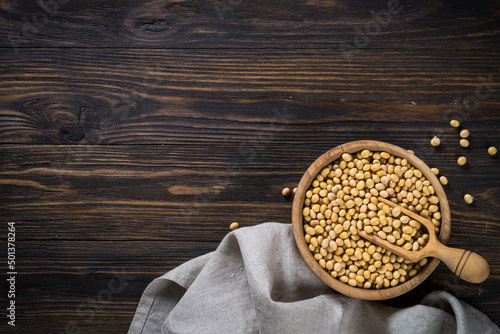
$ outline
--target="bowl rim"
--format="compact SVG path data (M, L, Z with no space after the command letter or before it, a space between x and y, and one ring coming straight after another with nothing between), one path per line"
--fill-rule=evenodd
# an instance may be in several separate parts
M384 300L399 296L413 289L425 280L434 270L441 260L435 258L429 258L428 264L414 277L406 282L393 287L378 290L353 287L341 282L329 274L314 258L306 243L303 222L302 210L306 192L315 177L325 166L341 157L343 153L355 153L365 149L372 151L384 151L401 158L405 158L411 165L420 170L431 183L439 200L440 211L442 216L440 230L438 238L443 244L447 244L451 230L450 207L443 188L436 176L424 162L412 153L398 146L384 142L372 140L359 140L345 143L337 146L324 153L311 164L302 177L297 187L292 206L292 223L294 236L297 246L302 257L312 271L326 284L338 292L351 297L368 300Z

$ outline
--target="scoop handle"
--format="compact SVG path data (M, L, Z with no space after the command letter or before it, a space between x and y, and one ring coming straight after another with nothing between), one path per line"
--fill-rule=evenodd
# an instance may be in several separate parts
M435 249L434 256L441 260L458 276L464 280L473 283L482 283L489 275L490 270L488 264L484 258L477 254L468 250L453 248L448 247L440 243L439 246Z

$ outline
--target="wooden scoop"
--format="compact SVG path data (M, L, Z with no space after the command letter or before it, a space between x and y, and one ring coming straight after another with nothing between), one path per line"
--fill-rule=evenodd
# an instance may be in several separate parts
M382 239L375 235L370 234L359 229L358 234L365 239L370 241L412 262L417 262L426 257L436 257L442 261L458 276L466 281L473 283L482 283L489 275L489 264L479 255L470 251L456 248L450 248L444 245L437 239L434 225L428 220L386 199L379 197L378 200L392 207L399 207L404 214L416 220L426 227L429 235L429 239L425 247L417 251L411 251Z

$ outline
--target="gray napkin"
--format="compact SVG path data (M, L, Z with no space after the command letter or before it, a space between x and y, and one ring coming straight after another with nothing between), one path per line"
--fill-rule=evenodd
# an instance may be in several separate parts
M228 234L215 251L187 262L153 281L146 289L141 299L129 330L129 334L168 333L212 333L216 334L263 333L371 333L484 333L500 333L499 329L486 315L444 291L434 292L426 296L419 305L401 309L390 307L376 302L364 301L340 295L321 282L307 266L301 257L295 244L291 224L265 223L257 226L242 228Z

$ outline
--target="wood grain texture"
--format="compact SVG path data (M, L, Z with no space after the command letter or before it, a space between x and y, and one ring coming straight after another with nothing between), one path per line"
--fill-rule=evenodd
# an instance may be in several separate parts
M22 237L18 240L19 273L16 283L18 291L22 291L19 303L20 327L25 331L38 332L40 319L44 319L44 332L65 333L65 326L74 325L75 331L88 332L97 332L106 331L99 319L108 319L111 331L126 332L135 312L140 296L145 288L153 279L193 258L210 252L216 249L218 243L185 241L129 241L125 242L114 241L62 240L55 236L50 240L40 240L30 241ZM18 223L18 232L22 236L30 226ZM156 253L159 248L162 252Z
M393 56L399 60L383 68L367 68L367 64L384 62L388 52L379 52L346 67L337 55L325 51L287 52L257 51L252 55L247 52L225 50L222 56L214 51L204 52L186 51L176 59L149 50L147 55L131 49L120 56L115 53L106 57L105 50L65 50L61 51L49 50L33 50L29 59L10 58L1 52L7 65L0 75L3 80L0 90L0 143L78 143L99 144L164 143L179 139L177 134L186 130L185 120L194 127L190 135L207 136L213 131L220 130L229 138L247 133L260 123L270 128L278 128L292 121L304 126L313 120L308 117L312 113L320 113L322 117L314 118L314 122L323 124L350 121L350 131L361 119L362 125L369 126L371 122L386 122L391 127L404 120L421 121L421 112L428 114L428 121L439 122L443 126L452 118L469 121L496 121L498 94L498 73L500 63L493 53L465 63L463 54L453 62L438 55L409 61L399 51ZM232 128L246 123L245 132L233 133Z
M113 2L102 0L80 1L62 0L52 1L55 5L42 7L35 0L10 2L2 1L0 9L0 29L6 32L0 42L2 47L16 47L20 51L26 47L85 47L120 48L124 47L155 48L257 48L268 47L289 49L294 48L321 48L336 49L345 48L347 52L377 48L413 49L431 45L437 48L444 47L461 50L466 50L471 48L498 47L499 3L492 1L424 1L404 0L388 2L379 0L367 2L358 0L351 1L297 0L284 2L257 0L193 0L117 1Z
M404 294L413 289L426 279L439 264L439 259L432 259L426 267L410 280L402 284L385 289L365 289L350 286L331 276L318 262L313 255L305 238L303 209L307 191L311 188L311 184L323 169L338 160L346 153L354 154L363 150L378 151L384 151L396 157L407 159L408 164L420 170L425 177L435 188L435 193L440 203L440 211L442 215L439 237L443 242L448 242L450 231L450 209L444 190L434 174L424 162L405 149L386 142L370 140L348 142L333 148L316 159L305 172L298 185L294 198L292 208L292 222L295 241L301 255L308 266L325 284L345 295L365 300L382 300L391 299ZM377 238L360 229L357 233L363 238L381 246ZM437 240L433 225L429 222L433 230L428 229L430 237L428 245ZM410 257L405 257L405 254L394 251L393 245L387 242L389 250L409 260L415 260ZM408 252L412 254L418 252Z
M167 152L159 145L100 145L80 147L73 145L2 145L3 163L0 170L1 214L4 220L16 220L19 234L20 289L29 306L23 305L19 311L24 320L22 328L36 328L36 320L43 316L48 317L47 330L56 332L72 320L83 330L98 331L102 322L112 313L117 330L126 328L132 317L140 294L151 280L189 259L212 251L229 231L229 223L236 219L244 227L268 221L289 223L291 219L291 199L283 198L280 193L283 186L293 187L300 179L303 172L327 144L316 146L310 140L301 146L267 143L263 148L265 154L249 161L240 158L237 168L228 168L228 163L238 151L239 143L233 143L214 153L217 145L172 144ZM456 153L436 151L428 144L428 155L425 160L429 165L438 167L451 180L446 189L452 211L452 226L449 246L466 247L484 256L490 263L492 271L487 281L480 285L455 280L452 273L441 264L424 284L408 294L390 301L389 305L406 306L434 289L446 289L491 316L496 314L497 289L500 263L495 259L500 249L495 232L500 226L499 213L495 201L500 192L496 159L484 159L485 152L476 151L478 158L467 172L452 164ZM109 303L85 304L88 298L94 298L100 290L105 289L115 273L134 276L133 281ZM475 205L469 208L462 199L464 190L476 195ZM97 321L87 322L93 311ZM85 308L79 312L78 306L83 303ZM325 141L341 141L332 137Z
M230 139L236 135L231 129L247 123L240 135L251 132L259 121L274 129L290 122L309 124L312 112L316 123L351 121L384 122L392 126L403 120L421 120L420 114L425 111L429 121L447 123L452 117L462 120L496 121L500 64L496 52L481 52L481 58L472 50L449 55L441 51L376 51L358 58L347 67L339 52L317 50L281 51L258 50L254 51L228 50L223 51L129 50L110 53L107 49L31 49L29 53L14 57L9 56L10 51L0 51L0 58L6 65L0 72L0 143L87 143L91 144L126 143L164 143L177 140L180 132L192 130L191 135L207 136L218 129ZM388 57L395 60L383 67L371 67L366 65L385 62ZM185 130L186 116L194 128Z
M482 100L487 100L498 86L498 74L500 66L496 51L487 49L475 50L463 50L451 53L445 50L429 48L422 50L391 49L371 50L346 61L339 50L310 49L290 50L259 49L253 50L229 49L222 50L148 49L125 49L115 50L111 54L108 49L54 48L29 49L18 55L8 48L0 50L0 58L5 66L1 70L3 84L2 95L8 95L15 88L31 92L36 88L51 88L47 93L61 93L73 89L75 95L101 92L94 100L103 102L134 94L139 96L150 95L161 102L161 96L197 97L213 99L229 98L293 98L301 100L385 101L380 98L392 101L419 101L448 103L475 93L476 86L481 86ZM380 67L372 64L385 64Z
M194 257L214 251L235 220L245 227L268 221L291 223L292 198L280 195L283 186L294 187L312 162L324 152L348 141L366 139L386 141L413 151L431 167L436 167L450 180L445 190L450 203L452 222L449 246L467 248L485 257L491 267L490 277L480 286L457 280L444 265L439 265L430 277L414 291L383 303L394 306L412 306L433 290L446 290L482 311L499 325L500 242L498 237L500 185L498 157L490 157L485 150L492 145L500 147L499 3L488 1L398 1L392 10L386 1L267 1L183 0L126 1L31 0L25 1L0 1L0 216L3 222L15 221L18 229L18 326L11 332L76 333L125 333L145 287L156 277ZM471 132L469 148L460 148L457 130L447 124L454 117ZM104 294L116 276L130 279L107 301ZM466 155L470 163L460 168L455 162L459 155ZM443 145L433 149L428 141L437 134ZM462 198L465 193L474 194L474 204L468 207Z
M128 50L115 52L99 49L31 49L29 53L12 58L6 50L0 51L0 57L6 65L0 73L2 84L0 88L0 143L88 143L92 144L169 142L175 140L179 131L184 131L186 117L191 119L195 133L220 129L230 138L235 135L230 130L237 124L246 123L245 133L259 121L275 128L295 119L302 124L310 122L309 115L313 112L323 114L317 120L323 123L330 121L400 122L403 112L407 120L419 120L422 111L427 112L429 121L445 123L453 117L466 120L496 120L500 63L494 52L482 52L479 59L473 50L450 55L440 51L375 51L356 58L348 67L340 53L322 50L280 51L259 50L253 51L229 50L224 51ZM367 64L382 63L388 58L395 60L383 67L367 67Z
M294 187L312 162L327 149L342 143L344 139L334 136L325 138L324 145L313 145L313 138L301 145L273 145L272 141L260 147L254 157L240 155L241 143L226 143L223 148L217 148L218 144L193 145L189 143L166 146L156 145L120 146L70 146L42 145L33 146L15 145L3 145L0 179L4 217L8 220L17 219L30 224L29 239L51 239L54 231L45 229L45 224L51 224L62 239L123 240L138 238L157 240L185 240L193 238L208 238L212 241L220 241L227 231L228 216L234 211L242 225L270 221L291 222L291 200L281 197L280 192L284 186ZM495 203L500 194L500 181L497 177L499 170L496 159L489 158L483 148L469 149L467 154L471 159L468 169L460 168L454 162L460 151L457 147L437 152L428 144L423 159L429 166L439 168L442 174L447 176L450 182L445 188L452 212L452 233L461 233L454 228L456 219L465 226L475 224L483 229L470 238L495 239L488 231L500 226L499 213ZM468 207L462 199L465 192L473 193L476 200L473 206ZM394 141L402 147L412 148L411 141ZM191 230L185 226L197 226ZM138 229L144 233L135 234ZM146 233L153 229L154 234Z

